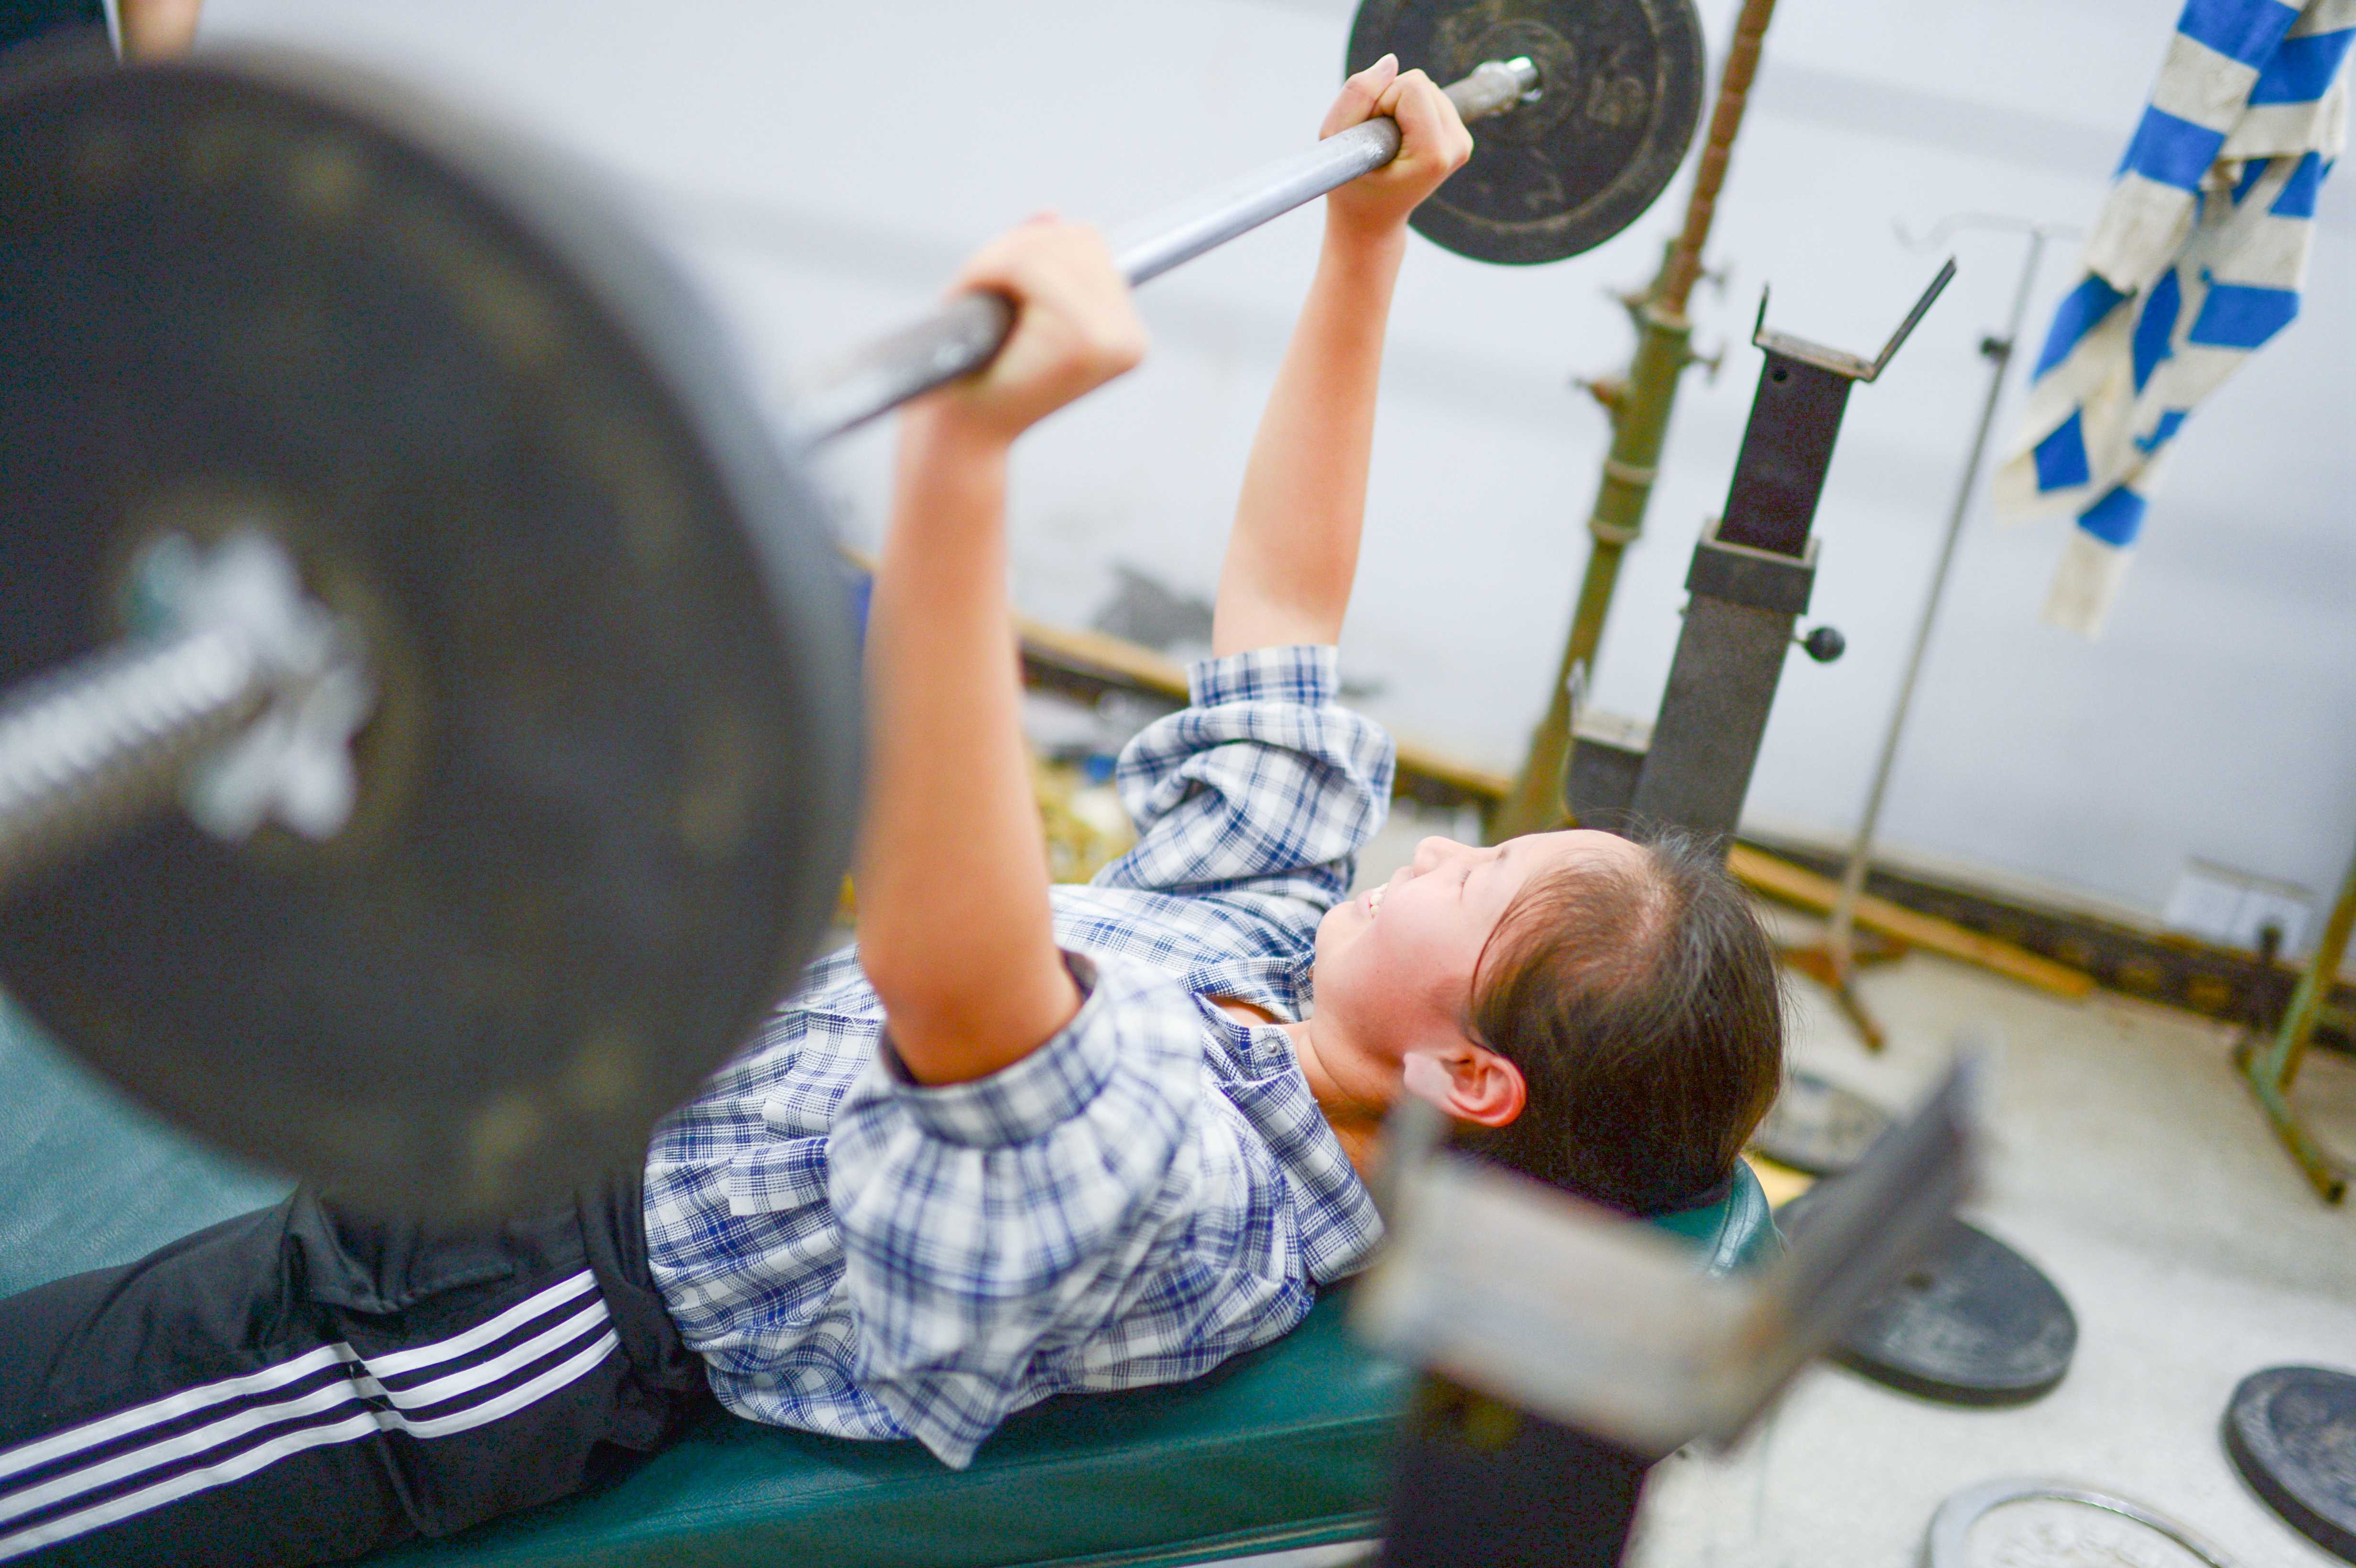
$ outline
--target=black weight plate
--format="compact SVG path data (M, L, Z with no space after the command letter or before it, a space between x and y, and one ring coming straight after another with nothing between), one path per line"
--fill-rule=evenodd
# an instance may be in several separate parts
M1528 56L1541 71L1541 97L1472 126L1477 148L1468 164L1418 208L1411 220L1415 229L1449 250L1487 262L1532 265L1579 254L1613 237L1648 208L1676 174L1698 123L1706 66L1699 21L1690 0L1362 0L1349 40L1346 66L1354 72L1395 51L1403 69L1422 69L1444 86L1487 60Z
M2304 1365L2266 1369L2246 1377L2234 1391L2222 1421L2224 1443L2235 1467L2253 1489L2289 1524L2327 1551L2356 1563L2356 1374Z
M1835 1176L1853 1167L1892 1122L1889 1115L1872 1103L1813 1073L1794 1072L1751 1139L1753 1150L1791 1169L1818 1176Z
M2074 1353L2078 1326L2068 1302L2044 1274L2011 1248L1965 1221L1950 1219L1933 1255L1865 1307L1837 1341L1832 1359L1887 1386L1944 1403L1980 1406L2018 1405L2039 1398L2062 1381ZM1821 1185L1777 1211L1778 1225L1794 1237L1805 1232L1809 1204Z
M290 56L210 58L177 69L56 72L14 81L0 97L0 679L17 682L115 636L124 561L164 528L204 536L258 523L287 546L313 591L363 629L380 699L359 742L360 800L349 826L321 845L269 828L232 848L173 817L0 903L0 978L67 1042L136 1097L209 1137L376 1207L487 1216L552 1196L602 1168L637 1165L649 1125L741 1041L792 976L836 899L854 794L855 684L842 586L813 496L786 470L703 311L571 172L410 94Z

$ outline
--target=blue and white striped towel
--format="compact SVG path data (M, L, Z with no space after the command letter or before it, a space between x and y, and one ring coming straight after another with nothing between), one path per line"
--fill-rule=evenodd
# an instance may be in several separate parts
M2083 253L2084 277L2061 304L2036 367L2021 434L1993 484L1998 510L2013 520L2069 511L2078 521L2042 612L2046 620L2093 638L2102 628L2175 436L2190 411L2297 314L2319 191L2345 140L2349 92L2341 69L2356 29L2356 0L2187 0L2157 85Z

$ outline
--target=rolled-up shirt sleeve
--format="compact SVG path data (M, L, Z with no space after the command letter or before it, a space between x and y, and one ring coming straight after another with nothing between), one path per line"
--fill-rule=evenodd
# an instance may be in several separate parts
M1302 899L1323 910L1345 895L1355 877L1356 856L1387 816L1395 762L1393 743L1381 725L1338 704L1337 650L1331 646L1297 645L1258 649L1194 664L1188 671L1191 705L1150 725L1125 747L1116 771L1117 788L1140 833L1138 845L1096 877L1098 885L1197 896L1245 891Z
M829 1137L829 1196L841 1228L859 1384L942 1459L958 1467L1008 1413L1063 1388L1122 1388L1197 1375L1239 1349L1279 1337L1304 1314L1313 1296L1281 1166L1226 1097L1206 1081L1199 1012L1181 984L1150 966L1068 957L1087 997L1070 1024L1027 1057L989 1078L940 1087L912 1083L886 1049L846 1096Z

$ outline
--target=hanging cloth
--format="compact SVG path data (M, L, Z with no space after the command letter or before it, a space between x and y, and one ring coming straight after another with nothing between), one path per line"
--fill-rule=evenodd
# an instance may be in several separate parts
M2023 425L1992 486L1998 512L2010 520L2069 512L2077 522L2042 611L2045 620L2093 639L2102 630L2176 435L2190 411L2297 315L2320 186L2345 141L2349 91L2341 69L2356 32L2356 0L2187 0L2157 84L2083 254L2083 278L2061 303L2034 369Z

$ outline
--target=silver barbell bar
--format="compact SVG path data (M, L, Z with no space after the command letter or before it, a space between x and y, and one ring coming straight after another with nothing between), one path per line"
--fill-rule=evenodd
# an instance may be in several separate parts
M0 897L21 879L89 851L180 801L212 832L236 839L270 816L315 839L332 837L349 813L352 792L347 743L367 718L373 694L359 637L301 592L289 563L259 531L244 531L205 555L178 535L151 546L149 562L169 568L182 598L148 637L126 639L0 694ZM1116 263L1136 286L1394 160L1402 143L1396 121L1377 116L1113 235ZM821 378L793 420L796 439L814 446L990 363L1012 330L1012 306L1001 295L976 292L864 347ZM1465 122L1491 117L1537 97L1542 85L1533 61L1487 61L1445 90Z
M1111 235L1115 262L1130 286L1137 286L1388 163L1398 155L1402 133L1394 119L1377 116ZM988 365L1012 330L1012 306L997 294L976 293L957 297L925 317L860 348L822 375L797 413L800 439L816 444L857 428L916 397ZM1541 89L1537 67L1528 58L1485 62L1445 90L1466 123L1496 115L1536 97Z

